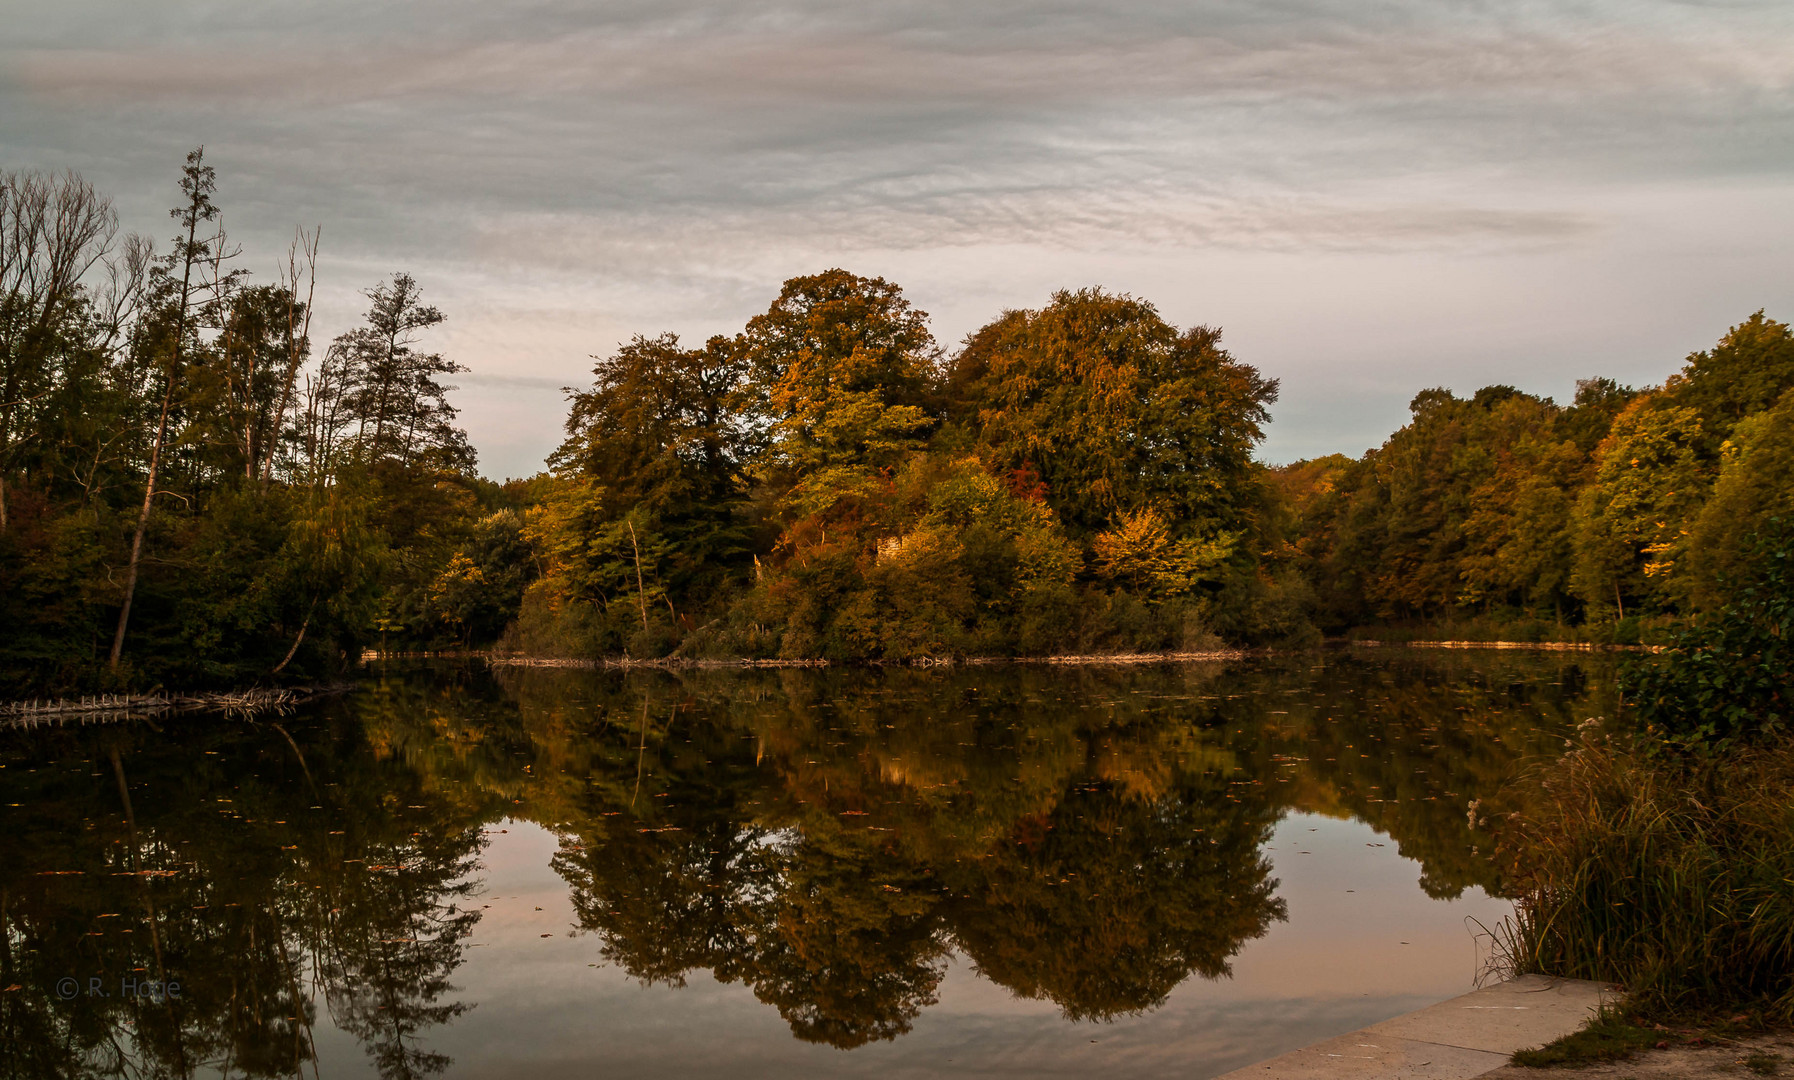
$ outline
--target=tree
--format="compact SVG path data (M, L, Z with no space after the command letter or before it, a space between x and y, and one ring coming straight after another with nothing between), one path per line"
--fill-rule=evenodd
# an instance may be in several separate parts
M1705 498L1711 482L1699 453L1704 431L1697 411L1654 397L1640 397L1620 413L1598 450L1594 475L1577 502L1575 527L1576 567L1573 584L1589 606L1602 609L1611 597L1616 615L1625 618L1626 595L1661 606L1671 600L1671 574L1684 551L1686 531Z
M1729 438L1734 427L1745 417L1770 408L1782 394L1794 386L1794 333L1787 324L1768 319L1760 309L1744 322L1735 326L1711 349L1689 355L1683 370L1666 382L1665 391L1674 404L1695 410L1703 424L1701 447L1705 456L1715 456L1720 443Z
M428 462L447 469L471 470L475 458L463 432L452 424L458 412L445 398L453 388L438 382L439 377L468 369L435 353L423 353L416 348L420 333L445 321L440 309L422 304L420 287L408 273L395 273L391 279L364 293L370 299L365 325L338 337L331 346L338 381L333 389L340 395L342 419L355 425L353 456L361 463L392 461L405 465Z
M34 418L46 414L41 405L58 383L56 338L82 307L81 281L109 252L119 224L111 203L77 175L0 172L0 532L6 531L8 520L6 482L20 444L34 434Z
M613 538L624 563L634 562L644 543L669 553L661 568L668 588L682 604L713 592L749 555L749 530L743 515L747 466L759 443L741 412L747 368L739 343L713 336L701 349L682 349L675 334L650 339L639 336L596 364L593 388L571 393L566 440L550 459L550 467L566 477L577 476L595 497L584 501L582 530L589 536L631 517L636 533Z
M1722 446L1720 471L1711 495L1690 526L1684 561L1689 593L1697 609L1711 611L1725 605L1739 583L1750 579L1765 553L1749 538L1771 535L1773 520L1794 523L1794 390L1789 391L1769 410L1750 415L1733 427L1731 437Z
M179 184L188 201L170 212L185 232L176 236L174 251L162 261L151 278L159 310L158 324L151 326L151 348L158 354L163 396L153 431L142 500L131 545L122 600L109 659L110 670L118 671L139 575L144 539L152 514L172 408L183 371L184 358L194 345L189 339L194 330L194 304L196 287L209 283L215 300L228 283L216 270L227 256L222 228L205 238L199 236L200 225L217 219L219 212L211 197L216 189L215 170L203 164L203 146L188 154ZM195 281L196 272L204 274L208 263L215 270L209 282ZM174 284L174 269L181 271L179 285Z
M1278 386L1220 348L1220 331L1202 326L1180 333L1144 301L1088 289L1056 292L1046 309L1007 314L974 335L956 359L948 382L967 397L962 415L974 409L987 456L998 470L1034 469L1046 486L1046 497L1073 535L1089 536L1146 507L1157 508L1177 536L1215 533L1238 527L1258 480L1250 460Z
M924 445L924 436L935 421L930 409L932 389L939 373L938 349L927 327L927 314L911 307L896 284L837 270L788 280L767 312L749 321L741 341L750 368L759 421L771 442L768 471L788 493L788 504L801 516L828 512L846 500L869 495L878 476Z

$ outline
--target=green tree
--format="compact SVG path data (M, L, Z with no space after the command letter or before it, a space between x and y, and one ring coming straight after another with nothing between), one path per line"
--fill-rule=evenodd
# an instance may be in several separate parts
M370 302L364 325L338 337L330 347L338 362L343 424L354 424L353 453L359 462L394 461L404 465L428 464L441 468L470 471L475 456L462 431L453 424L457 411L445 397L451 389L438 379L467 369L437 354L416 349L420 333L445 321L440 309L422 303L420 286L408 273L397 273L365 294Z
M26 445L44 442L57 414L55 392L73 381L63 362L70 324L80 325L85 298L80 282L109 253L119 224L111 203L77 175L0 172L0 534L8 528L7 481Z
M1735 583L1750 579L1761 554L1749 538L1772 533L1771 521L1794 522L1794 390L1789 391L1769 410L1750 415L1733 427L1731 438L1722 446L1720 471L1712 493L1690 527L1684 560L1689 591L1698 608L1710 611L1725 605Z
M231 286L233 278L218 269L229 254L221 227L207 237L200 237L200 226L217 220L220 211L211 198L216 189L215 169L203 163L203 146L188 154L179 184L187 202L169 211L184 231L174 238L174 251L159 262L150 278L153 301L152 318L139 328L139 342L156 357L152 367L160 380L161 402L153 427L143 486L144 493L131 542L121 603L109 658L110 670L118 672L136 592L145 536L148 531L167 443L171 416L187 363L196 349L199 314L194 308L202 290L210 302L217 303Z
M1691 354L1681 372L1667 380L1664 391L1674 404L1695 410L1703 424L1701 447L1706 457L1716 456L1719 446L1744 418L1772 407L1782 394L1794 387L1794 334L1787 324L1766 318L1760 309L1744 322L1735 326L1711 349Z

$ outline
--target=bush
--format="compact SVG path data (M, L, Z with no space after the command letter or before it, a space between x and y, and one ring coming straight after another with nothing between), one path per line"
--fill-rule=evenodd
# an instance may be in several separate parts
M1652 736L1681 745L1720 750L1736 742L1762 741L1787 730L1794 701L1794 578L1790 575L1791 547L1788 528L1775 521L1773 533L1757 540L1751 580L1735 590L1732 600L1715 615L1701 620L1676 636L1672 649L1661 660L1630 665L1622 672L1622 689Z

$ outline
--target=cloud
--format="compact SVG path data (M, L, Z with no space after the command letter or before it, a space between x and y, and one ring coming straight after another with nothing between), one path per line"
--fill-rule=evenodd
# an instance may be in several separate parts
M1776 234L1789 215L1738 220L1736 190L1794 180L1794 10L1782 2L1350 0L888 0L538 2L526 6L459 0L421 4L299 0L275 6L68 0L8 14L0 59L0 160L10 167L75 167L116 197L133 227L161 233L181 152L204 141L233 233L253 251L282 251L294 224L323 224L326 285L319 318L334 329L358 316L357 288L404 267L450 308L457 353L491 378L582 379L586 353L641 329L725 330L768 298L782 275L836 265L899 268L963 324L973 295L994 306L1037 302L1051 284L1193 282L1208 296L1228 296L1229 267L1283 260L1265 286L1292 308L1326 305L1338 291L1315 266L1392 283L1365 305L1392 304L1450 259L1485 296L1521 296L1532 281L1625 254L1651 289L1673 289L1706 243L1770 280L1785 269L1773 252L1741 255L1745 238ZM1615 288L1585 309L1631 312L1635 301ZM1449 325L1446 315L1405 305L1403 317ZM1531 313L1517 306L1489 319L1524 324ZM1483 281L1483 267L1513 267L1510 279ZM483 406L465 393L470 425ZM971 326L940 326L949 341Z

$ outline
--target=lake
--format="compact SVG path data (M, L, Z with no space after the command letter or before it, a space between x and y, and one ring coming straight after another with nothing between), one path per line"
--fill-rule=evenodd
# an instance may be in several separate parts
M356 692L274 719L202 717L0 734L0 1076L586 1077L591 1076L1210 1076L1471 989L1491 958L1487 933L1511 910L1470 810L1587 716L1612 713L1612 663L1594 656L1356 648L1218 663L1125 666L965 665L921 669L573 670L436 661L375 665Z

